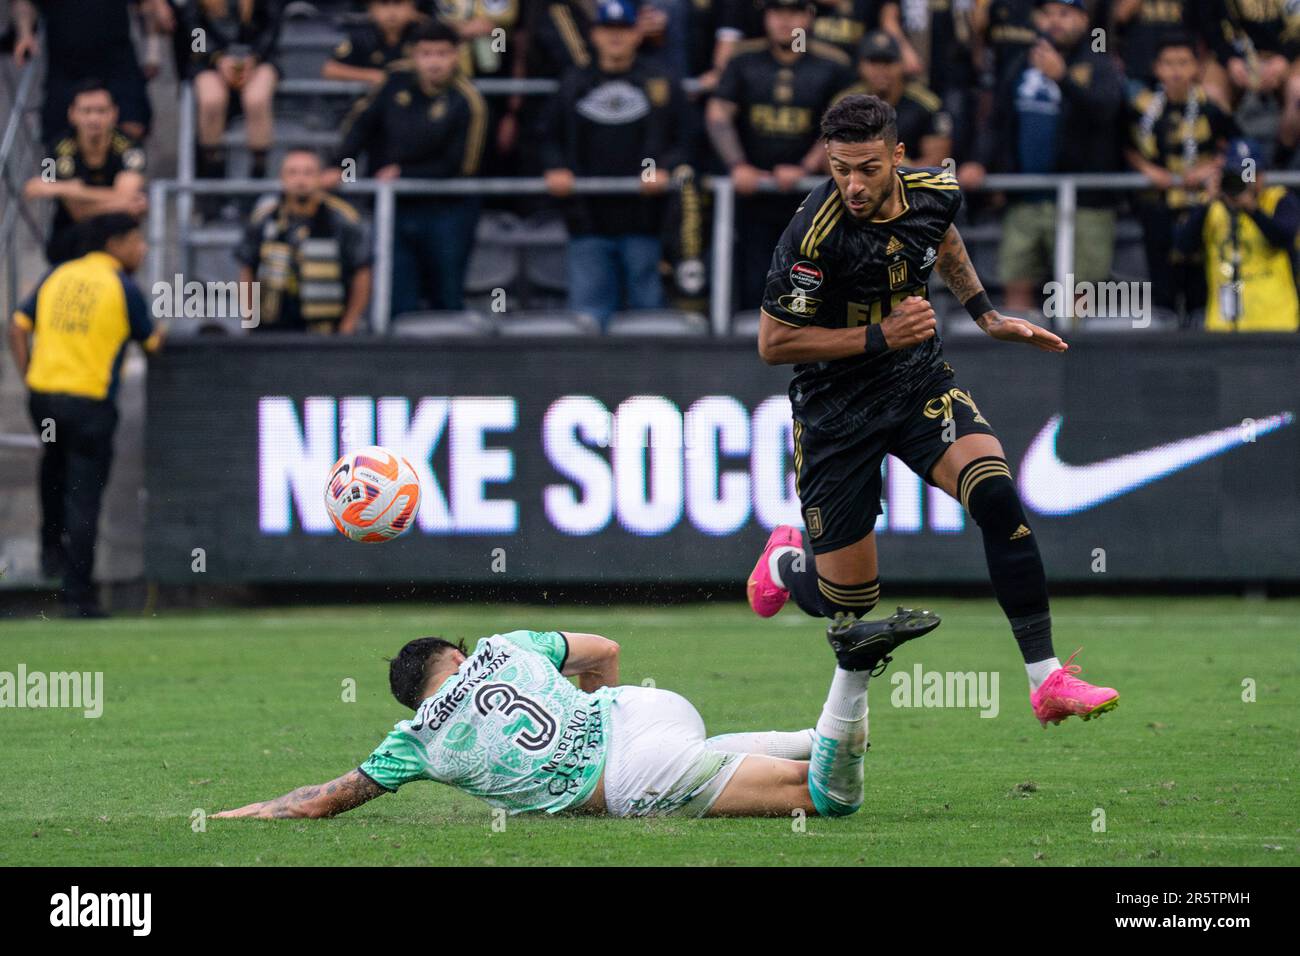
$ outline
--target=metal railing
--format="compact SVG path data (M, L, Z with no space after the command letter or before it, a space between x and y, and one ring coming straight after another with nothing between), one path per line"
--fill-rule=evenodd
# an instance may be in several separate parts
M361 180L341 186L342 194L374 196L374 250L371 304L371 328L380 334L388 328L391 295L392 246L398 196L447 196L544 195L547 191L543 178L469 178L449 180ZM1053 191L1057 208L1053 279L1064 287L1074 268L1074 224L1080 191L1132 192L1152 189L1150 182L1138 172L1107 174L1047 175L996 174L987 176L977 191L1016 193ZM245 195L278 192L279 181L243 179L184 183L178 180L155 180L151 185L149 233L151 250L150 273L151 283L163 277L168 247L166 225L168 198L175 194L182 221L180 251L183 257L188 254L188 217L195 195ZM732 267L736 237L734 233L735 189L727 177L703 177L698 184L713 193L710 324L715 335L727 333L731 315ZM641 180L637 177L592 177L575 179L574 195L631 195L640 192ZM1300 171L1261 173L1272 184L1300 186ZM807 177L799 183L798 190L806 192L825 181L824 177ZM760 192L777 191L772 183L760 185Z
M387 328L391 290L392 239L397 196L498 195L541 195L547 192L542 178L454 179L450 180L363 180L341 187L344 194L372 195L375 200L374 261L370 324L376 332ZM191 83L181 85L178 139L180 145L177 179L156 181L151 185L149 230L155 265L165 251L167 197L176 193L177 233L183 268L188 259L194 195L245 195L278 191L276 180L231 180L198 182L195 178L195 101ZM1074 227L1080 191L1134 192L1152 189L1150 182L1140 173L1103 173L1095 174L994 174L986 177L977 191L1016 193L1054 191L1057 210L1053 279L1064 286L1074 263ZM725 334L730 323L736 194L729 178L703 176L698 183L713 193L710 323L715 334ZM330 95L359 96L371 88L365 83L312 78L283 80L277 87L277 95L294 96ZM550 79L480 78L471 81L483 95L547 95L558 90L558 81ZM641 181L635 177L577 179L573 195L614 194L631 195L639 191ZM1300 185L1299 171L1267 174L1271 182L1292 186ZM824 181L825 177L806 177L796 189L806 192ZM687 93L699 91L698 81L686 78L681 85ZM774 192L776 186L765 182L759 191ZM151 267L151 277L161 278L161 269Z
M42 228L36 215L23 196L23 188L27 177L22 170L32 168L32 160L39 155L38 136L28 126L29 101L37 84L40 57L34 57L19 70L13 94L13 101L0 138L0 215L0 255L7 264L5 285L0 314L6 322L17 304L19 296L19 256L20 224L24 225L37 245L43 244Z

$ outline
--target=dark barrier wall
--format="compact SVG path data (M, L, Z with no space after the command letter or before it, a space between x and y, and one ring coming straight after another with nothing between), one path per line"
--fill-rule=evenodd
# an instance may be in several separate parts
M170 583L261 581L718 581L740 589L771 526L801 522L792 486L787 369L764 366L751 343L622 340L457 342L288 340L267 338L172 343L150 368L148 394L146 571L151 578ZM948 341L946 356L1004 443L1052 578L1059 580L1297 579L1300 573L1300 336L1185 337L1137 333L1077 339L1063 357L984 339ZM885 512L877 526L884 581L981 580L985 573L979 534L954 503L891 459L885 464ZM321 497L327 471L342 449L374 443L400 450L422 473L419 525L395 543L353 544L332 530Z

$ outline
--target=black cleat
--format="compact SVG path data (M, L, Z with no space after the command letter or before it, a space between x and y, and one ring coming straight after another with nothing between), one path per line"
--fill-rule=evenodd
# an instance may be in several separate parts
M848 671L870 671L872 676L880 676L892 659L891 652L904 643L927 634L940 625L941 619L933 611L899 608L894 615L886 619L874 620L846 619L828 626L827 638L836 655L839 666Z

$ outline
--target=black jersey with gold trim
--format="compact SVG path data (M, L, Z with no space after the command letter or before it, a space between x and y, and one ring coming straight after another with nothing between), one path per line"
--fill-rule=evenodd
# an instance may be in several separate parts
M775 320L792 326L849 327L878 323L902 300L913 295L928 297L928 283L942 241L962 202L956 179L944 168L899 167L896 174L902 188L903 210L888 220L857 221L849 214L832 179L812 191L791 220L775 250L767 278L763 310ZM865 355L795 366L790 395L795 419L806 426L831 434L849 433L893 403L901 401L944 364L938 335L922 344L872 357Z

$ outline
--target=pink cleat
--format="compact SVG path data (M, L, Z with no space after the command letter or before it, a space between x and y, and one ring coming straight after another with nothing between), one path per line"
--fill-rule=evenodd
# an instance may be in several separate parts
M774 550L781 547L803 548L801 532L796 528L788 525L780 525L772 532L747 582L747 592L749 604L756 614L765 618L775 615L785 604L789 596L789 589L779 587L772 578L769 559Z
M1079 650L1075 651L1060 669L1053 671L1039 688L1031 694L1031 704L1035 714L1044 728L1048 722L1059 724L1069 716L1079 716L1086 721L1116 708L1119 700L1119 693L1114 688L1094 686L1074 676L1081 671L1080 666L1072 663Z

